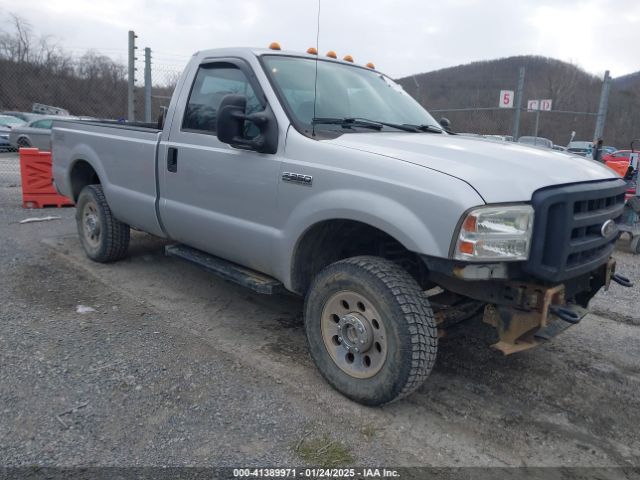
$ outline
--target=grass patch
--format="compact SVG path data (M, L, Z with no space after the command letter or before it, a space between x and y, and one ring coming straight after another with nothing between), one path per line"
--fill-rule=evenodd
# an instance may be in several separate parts
M371 440L374 436L376 432L376 430L371 426L366 426L361 429L362 436L363 435L364 436L366 440Z
M296 454L308 464L316 466L329 467L339 466L352 464L354 459L349 448L348 448L341 443L335 440L330 440L325 436L311 439L303 437L297 445L295 449Z

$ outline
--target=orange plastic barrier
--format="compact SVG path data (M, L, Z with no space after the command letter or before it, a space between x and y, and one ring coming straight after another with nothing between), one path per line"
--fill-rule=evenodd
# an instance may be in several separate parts
M53 185L52 173L51 152L40 151L36 148L20 148L19 152L20 160L20 166L22 185L22 199L24 208L34 208L55 207L72 206L73 202L69 199L58 194Z
M619 175L623 178L626 174L630 163L629 161L622 160L624 161L608 161L607 160L606 165L613 170Z

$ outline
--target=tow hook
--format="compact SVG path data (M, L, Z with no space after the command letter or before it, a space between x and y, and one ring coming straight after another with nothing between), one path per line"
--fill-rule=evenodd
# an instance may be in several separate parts
M565 306L555 305L550 305L549 310L555 315L561 319L569 323L574 324L579 323L582 318L581 315L570 308Z
M612 275L611 280L615 281L615 282L624 287L633 287L633 282L628 278L620 274L616 273Z

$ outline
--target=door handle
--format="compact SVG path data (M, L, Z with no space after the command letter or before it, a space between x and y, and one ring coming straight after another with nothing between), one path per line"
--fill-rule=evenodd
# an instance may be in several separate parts
M171 147L168 148L167 157L167 169L168 171L173 173L177 172L177 167L178 153L177 148Z

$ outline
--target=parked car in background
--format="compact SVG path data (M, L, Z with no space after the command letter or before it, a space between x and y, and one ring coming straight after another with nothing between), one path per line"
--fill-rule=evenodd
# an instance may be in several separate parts
M44 115L70 116L69 111L60 107L53 106L37 103L32 104L32 111Z
M631 150L618 150L603 156L603 160L606 162L611 161L625 161L629 162Z
M553 150L564 152L567 152L567 148L559 145L554 144L552 147Z
M543 137L525 136L520 136L517 143L540 148L547 148L552 149L554 145L552 141L548 139Z
M456 135L459 135L467 137L480 138L484 138L484 136L482 134L466 132L456 132Z
M617 148L612 146L603 146L602 149L603 156L606 155L611 154L617 151Z
M592 147L592 141L571 141L567 147L567 151L577 155L583 156L587 156L591 153Z
M512 142L513 140L513 136L505 135L498 135L492 134L494 135L486 135L484 136L487 140L499 142Z
M12 116L6 115L0 115L0 150L9 150L13 149L10 143L9 139L9 135L12 129L22 125L26 122L18 118Z
M1 111L0 115L5 115L15 117L20 119L24 122L27 122L35 120L39 118L43 118L43 115L37 113L17 111Z
M581 148L567 148L567 152L572 154L577 155L584 157L588 157L591 158L591 149Z
M492 134L486 134L470 133L463 132L455 134L458 135L469 137L486 140L494 142L513 142L513 136L498 135Z
M59 121L72 120L78 120L78 117L51 116L45 117L40 117L16 128L12 129L9 135L9 140L12 146L16 148L33 147L46 151L51 151L51 131L53 120Z
M624 177L626 174L628 169L631 164L631 160L630 155L633 152L630 150L619 150L608 155L603 155L603 160L606 165L616 171L620 175Z

